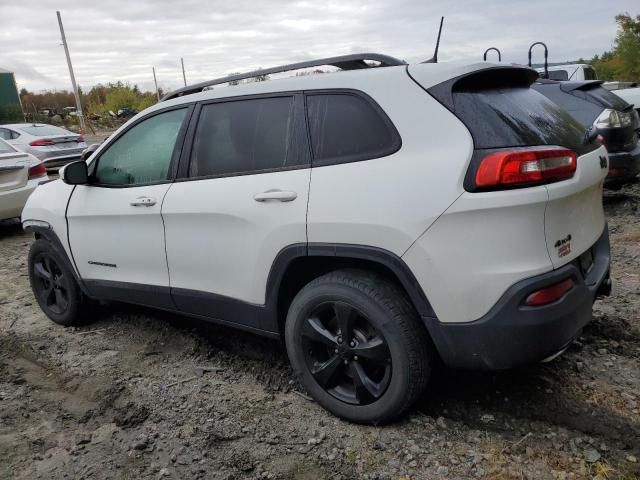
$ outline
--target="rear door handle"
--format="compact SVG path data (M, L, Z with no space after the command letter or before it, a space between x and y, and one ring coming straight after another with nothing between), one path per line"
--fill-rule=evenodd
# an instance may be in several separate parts
M260 202L270 201L271 200L283 202L289 202L295 200L297 197L297 193L293 191L286 191L276 189L270 190L254 195L254 200Z
M156 199L151 197L141 196L130 202L131 207L132 206L148 206L146 207L152 206L156 204Z

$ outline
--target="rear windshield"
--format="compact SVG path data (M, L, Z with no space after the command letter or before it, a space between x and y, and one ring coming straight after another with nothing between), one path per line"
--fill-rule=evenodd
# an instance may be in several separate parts
M0 154L8 153L12 153L16 151L7 143L4 140L0 139Z
M31 135L36 136L73 135L73 133L61 128L55 126L49 125L32 125L30 126L20 127L21 130Z
M555 80L563 81L567 81L569 78L568 72L565 70L554 70L552 71L548 71L548 79Z
M558 145L579 151L584 149L583 143L585 128L554 103L539 93L527 87L502 88L483 90L454 92L453 98L455 115L462 120L470 131L474 140L475 148L495 148L519 146Z
M600 86L599 87L593 88L586 90L586 94L590 97L600 102L603 106L621 111L626 109L629 105L626 101L614 93Z

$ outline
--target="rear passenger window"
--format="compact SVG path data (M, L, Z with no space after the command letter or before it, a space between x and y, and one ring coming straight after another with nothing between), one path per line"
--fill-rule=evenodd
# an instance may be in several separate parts
M292 141L294 122L294 97L274 97L214 103L203 105L197 127L193 147L189 174L193 177L237 174L275 169L295 165L296 159L290 148Z
M319 163L340 163L363 160L381 157L396 152L400 147L400 139L395 129L389 120L380 109L375 107L371 102L359 95L343 93L311 94L306 97L308 118L314 162Z

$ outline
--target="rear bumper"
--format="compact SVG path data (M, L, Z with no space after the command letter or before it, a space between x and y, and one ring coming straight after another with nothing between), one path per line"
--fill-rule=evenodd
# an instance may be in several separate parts
M20 216L28 198L39 184L39 183L47 180L46 177L45 179L29 180L27 184L20 188L3 192L0 192L0 220L17 217Z
M605 180L605 185L609 185L624 182L632 179L640 173L640 143L639 141L633 151L625 152L609 153L609 174Z
M77 161L81 159L81 152L76 154L68 155L57 157L44 159L43 161L48 173L54 173L58 171L61 167L69 163Z
M423 318L440 355L446 365L455 368L495 370L503 370L540 361L560 351L579 335L582 328L591 320L592 306L596 296L609 294L611 286L609 275L610 258L608 229L606 228L592 248L593 266L584 275L577 260L553 271L523 280L510 287L489 312L479 320L467 323L444 323L432 318ZM551 304L539 307L524 306L524 300L531 292L572 277L576 286L559 300Z

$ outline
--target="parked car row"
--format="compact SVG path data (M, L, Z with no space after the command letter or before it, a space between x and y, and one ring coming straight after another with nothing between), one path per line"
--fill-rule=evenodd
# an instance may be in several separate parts
M61 168L61 179L39 187L30 197L22 215L23 227L36 236L29 253L29 274L34 295L48 318L62 325L78 324L97 300L113 300L154 307L284 339L291 364L302 385L319 404L340 417L361 423L384 423L404 413L424 391L437 360L456 368L501 370L551 358L564 351L590 320L593 300L610 292L608 234L602 203L603 182L609 170L609 157L603 142L619 142L600 112L592 114L601 125L602 139L538 90L537 73L530 68L485 63L469 64L407 63L386 55L366 54L322 59L247 73L245 78L328 65L344 70L338 74L298 76L213 90L240 76L221 78L180 89L127 122L85 160ZM587 92L570 90L569 97L578 99Z
M610 166L605 184L611 187L615 187L635 178L640 171L640 145L638 134L640 130L640 118L633 106L612 92L602 87L602 81L586 81L580 82L539 79L534 83L533 88L544 95L565 110L581 124L590 135L597 136L607 148L609 155Z
M0 137L18 149L30 154L43 161L48 173L56 173L61 166L80 159L82 151L87 148L83 136L53 125L37 123L24 123L20 124L10 124L0 125Z

